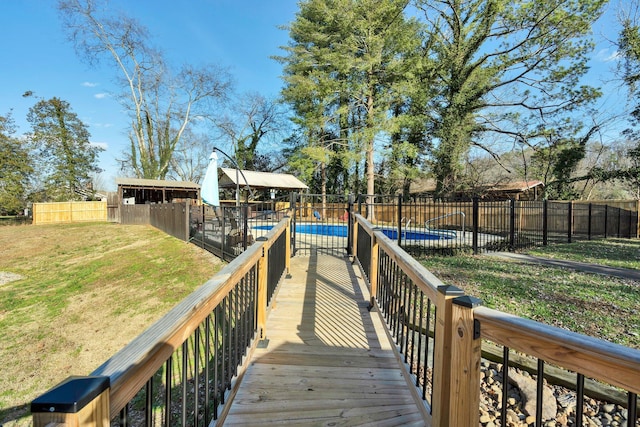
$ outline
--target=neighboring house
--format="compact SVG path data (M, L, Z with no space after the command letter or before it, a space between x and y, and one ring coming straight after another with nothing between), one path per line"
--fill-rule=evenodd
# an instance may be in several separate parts
M451 197L455 199L467 199L476 196L482 199L503 200L509 199L522 200L537 200L543 197L544 183L539 180L531 180L527 181L499 182L501 183L481 185L466 191L459 192ZM421 196L426 197L433 197L436 187L436 181L430 178L413 181L410 185L409 192L411 196L417 197Z

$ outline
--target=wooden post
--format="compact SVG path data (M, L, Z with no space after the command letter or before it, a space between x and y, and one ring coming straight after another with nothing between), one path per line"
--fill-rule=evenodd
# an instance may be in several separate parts
M68 427L110 427L110 404L109 397L110 393L108 377L70 377L34 400L31 404L32 419L34 427L42 427L60 425Z
M449 402L455 402L449 406L449 426L479 426L480 374L481 348L480 327L479 323L474 322L473 309L482 303L479 299L467 295L453 299L452 309L452 325L451 372Z
M434 427L441 427L455 425L450 423L450 414L457 406L457 402L450 400L451 390L452 351L453 329L452 299L464 295L462 290L454 286L445 285L438 287L438 296L436 302L435 344L434 353L433 382L433 401L431 402Z
M268 261L268 249L264 248L264 242L262 248L262 255L258 263L258 285L257 314L259 337L260 341L266 340L267 303ZM266 240L266 237L262 236L257 240Z
M377 240L375 235L375 231L380 230L377 226L374 230L374 234L371 235L371 245L370 268L370 272L369 279L371 287L370 292L370 308L375 307L375 299L377 294L378 278L378 273L379 265L378 267L379 257L379 244Z
M286 272L288 275L290 271L291 257L291 220L289 216L287 216L288 220L287 221L285 241L285 264Z

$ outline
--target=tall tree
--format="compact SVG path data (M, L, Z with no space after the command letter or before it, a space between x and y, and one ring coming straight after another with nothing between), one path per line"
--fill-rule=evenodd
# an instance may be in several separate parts
M28 113L27 118L32 128L30 136L35 148L35 154L43 188L50 200L58 201L79 199L76 191L83 189L91 182L91 174L100 171L97 165L97 157L102 148L91 144L89 140L90 135L85 125L72 110L69 103L56 97L48 100L41 100L31 107Z
M314 146L316 154L324 151L322 165L326 165L329 158L344 150L334 150L336 144L347 144L349 151L363 153L366 160L367 194L375 195L375 165L376 142L393 132L394 124L390 113L393 103L402 98L407 79L406 57L412 43L419 43L417 23L405 17L406 0L308 0L300 3L300 9L289 29L291 41L285 49L289 55L278 58L284 65L285 77L284 97L292 106L297 115L298 123L305 129L309 146Z
M430 106L433 112L435 141L433 151L433 167L437 180L437 191L441 196L457 189L462 171L462 160L472 145L495 154L488 142L500 138L512 138L537 132L545 125L538 119L542 116L567 116L599 95L598 90L579 83L587 68L588 53L593 49L589 37L592 23L599 17L606 0L466 0L444 0L438 1L416 0L416 6L423 11L427 43L436 65L434 84L439 92L431 99Z
M219 129L222 139L226 140L234 149L235 160L241 169L256 170L259 153L258 149L269 143L278 143L286 127L285 115L281 103L275 99L268 98L258 93L244 93L230 107L230 111L223 116L214 120L215 126Z
M29 150L24 141L19 140L13 136L15 131L12 116L8 114L4 116L0 116L0 214L5 215L13 215L17 214L25 207L27 198L27 193L29 186L30 177L33 172L32 160L29 154Z
M225 70L211 65L205 67L183 66L178 72L174 72L164 59L161 52L152 48L149 35L145 27L133 19L122 14L115 14L108 9L105 0L59 0L59 7L67 30L79 53L91 63L110 57L118 71L123 92L119 98L131 116L130 141L130 150L124 154L123 167L141 178L164 179L169 171L173 154L186 128L197 118L211 115L214 104L224 101L230 88L231 81Z

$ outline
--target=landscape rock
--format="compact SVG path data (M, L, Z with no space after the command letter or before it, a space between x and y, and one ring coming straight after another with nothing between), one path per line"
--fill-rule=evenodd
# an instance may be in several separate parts
M526 377L515 372L509 374L509 379L517 385L521 393L523 401L524 409L527 415L535 415L536 409L536 398L537 382L530 377ZM557 415L557 402L552 390L548 386L543 386L542 419L547 420L555 419Z

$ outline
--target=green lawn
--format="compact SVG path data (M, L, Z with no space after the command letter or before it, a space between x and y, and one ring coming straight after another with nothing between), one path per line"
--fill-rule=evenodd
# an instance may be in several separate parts
M0 284L0 367L0 424L6 427L24 424L12 421L28 414L28 402L70 375L87 375L218 271L223 264L214 257L193 245L185 243L149 226L126 226L103 223L0 227L0 272L18 279Z
M562 269L536 265L524 264L482 256L461 255L450 257L431 257L421 259L421 263L444 282L464 289L466 293L480 298L484 304L492 308L635 348L640 348L640 283ZM618 264L608 264L629 267L637 263L637 253L640 246L637 240L618 240L610 242L583 242L567 245L550 246L542 251L531 251L532 254L550 256L563 259L583 259L579 254L589 254L589 262L609 262L616 260Z

